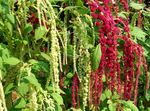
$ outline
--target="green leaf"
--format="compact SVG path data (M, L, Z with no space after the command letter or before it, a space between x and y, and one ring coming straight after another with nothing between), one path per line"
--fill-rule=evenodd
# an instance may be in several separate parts
M96 47L96 48L93 55L92 63L92 67L94 71L99 67L99 65L101 57L101 49L99 43Z
M7 14L7 18L8 20L11 24L15 25L15 19L14 15L10 14Z
M70 79L68 78L66 78L64 82L64 85L67 86L70 84Z
M6 88L5 91L5 95L9 94L10 92L11 94L11 91L14 87L14 83L10 83Z
M123 11L119 13L118 12L118 16L123 17L121 18L127 19L128 13Z
M34 59L30 59L28 62L33 65L33 64L37 64L38 62L38 61Z
M16 65L21 62L20 61L20 60L14 57L11 57L9 58L4 61L6 65L7 64L12 65Z
M106 107L105 107L100 111L108 111Z
M116 104L112 104L114 103L108 105L109 111L116 111Z
M42 72L40 71L44 72L49 73L49 64L46 62L42 61L38 61L38 62L32 65L32 71L35 73Z
M9 52L7 48L3 48L5 49L2 49L2 57L3 61L4 61L10 57Z
M23 78L25 79L30 83L34 85L39 88L41 87L41 86L36 78L34 74L29 75L31 76L27 76Z
M112 100L117 100L121 97L116 93L118 92L114 92L113 97L112 95Z
M72 78L73 77L73 73L69 72L66 76L68 78Z
M56 109L54 110L58 111L62 111L62 107L61 106L57 104L56 107Z
M33 28L31 24L29 23L27 24L26 24L24 29L24 33L27 34L31 32Z
M109 98L113 95L112 94L111 90L107 89L106 88L105 93L106 97Z
M27 45L28 43L28 41L26 40L24 40L22 41L24 45Z
M131 27L131 35L135 37L135 38L143 41L144 39L145 41L145 36L147 35L143 30L138 27Z
M48 54L41 52L41 56L48 61L50 61L51 58L50 57Z
M125 107L124 109L123 107L124 111L133 111L130 109Z
M18 109L20 108L24 108L26 104L26 102L22 97L19 101L19 103L14 107Z
M146 43L150 46L150 38L147 38L145 42Z
M144 8L145 6L145 4L141 4L133 2L130 3L130 7L131 7L136 10L140 10Z
M102 81L105 82L106 82L106 76L104 74L102 77Z
M47 32L45 28L46 27L40 26L42 27L38 27L35 31L35 39L36 41L42 38L43 38L43 37L46 33Z
M19 87L18 85L18 91L23 97L29 90L29 88L27 83L21 83Z
M23 109L20 111L30 111L30 109Z
M105 94L103 92L100 99L102 100L100 101L104 101L106 98Z
M71 45L67 45L67 56L73 57L71 56L73 56L73 46Z
M131 21L130 25L131 23L131 26L134 26L132 27L136 26L136 22L138 17L138 13L134 13L132 17Z
M0 69L4 68L3 67L3 61L1 57L0 58Z
M127 101L121 100L120 102L126 107L131 109L131 111L139 111L137 107L134 105L132 101Z
M148 96L147 94L145 97L147 101L150 101L150 89L148 92ZM149 76L150 78L150 73Z
M53 98L58 104L59 105L63 105L63 99L61 95L57 93L52 93L51 95Z
M5 24L8 29L9 32L8 32L12 37L13 30L13 26L10 22L6 22Z
M76 6L83 6L83 2L80 0L76 0Z

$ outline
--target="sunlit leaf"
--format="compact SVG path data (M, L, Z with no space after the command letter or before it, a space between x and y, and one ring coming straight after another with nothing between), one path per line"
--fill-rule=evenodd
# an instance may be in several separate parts
M109 98L113 95L112 94L111 90L107 89L106 89L104 93L105 93L106 97Z
M21 62L20 61L20 60L14 57L11 57L9 58L4 61L6 65L7 64L12 65L16 65Z
M63 99L61 95L57 93L52 93L51 95L53 98L58 104L59 105L63 105Z
M100 61L101 57L101 50L100 45L97 45L93 55L92 64L93 71L94 70L96 70L99 66Z
M69 72L66 76L68 78L72 78L73 77L73 73Z
M24 30L25 34L27 34L31 32L32 30L32 25L28 23L28 24L25 25L25 29Z
M26 104L26 101L22 98L21 98L18 103L15 107L15 108L19 109L20 108L24 108Z
M41 52L41 56L48 61L50 60L50 56L48 54Z
M41 87L41 86L35 76L36 75L31 74L30 76L27 76L23 78L25 79L30 83L34 85L39 88Z
M21 83L19 87L18 85L18 91L22 96L26 94L28 92L29 88L27 83Z
M11 24L15 25L15 19L14 15L10 14L7 14L7 18Z
M41 26L42 27L38 27L35 31L35 39L36 41L42 38L43 38L47 31L46 31L45 27Z
M5 95L9 94L14 87L14 83L10 83L6 88L5 91Z
M133 111L139 111L137 107L134 105L132 101L127 101L121 100L121 103L128 108L132 109L130 110Z
M145 40L145 36L147 35L143 30L138 27L131 27L131 35L135 37L136 39Z
M141 4L133 2L130 3L130 7L132 7L134 9L139 10L144 8L145 6L145 4Z

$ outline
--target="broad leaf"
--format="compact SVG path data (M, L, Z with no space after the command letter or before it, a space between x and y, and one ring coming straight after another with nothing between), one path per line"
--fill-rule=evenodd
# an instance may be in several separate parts
M134 9L139 10L144 8L145 6L145 4L141 4L133 2L130 3L130 7L132 7Z
M31 74L30 76L27 76L23 78L25 79L30 83L34 85L39 88L41 87L41 86L35 76L36 75Z
M35 39L36 41L42 38L43 38L47 31L46 31L45 27L41 26L42 27L38 27L35 31Z
M11 57L7 59L3 62L6 64L12 65L16 65L21 62L20 61L20 60L14 57Z
M33 64L37 64L38 62L38 61L34 59L30 59L28 62L33 65Z
M109 111L116 111L116 104L112 104L114 103L108 105Z
M96 48L94 52L92 62L92 66L93 70L95 70L99 67L101 56L101 49L99 43L96 47Z
M143 30L138 27L131 27L131 35L135 37L135 38L143 41L144 39L145 41L145 36L147 35Z
M51 95L53 98L58 104L59 105L63 105L63 99L61 95L57 93L52 93Z
M5 95L10 94L8 93L12 93L11 92L14 87L14 84L12 83L11 83L6 87L5 91Z
M58 111L62 111L62 107L60 105L56 105L56 106L55 110Z
M107 89L105 91L105 95L108 99L109 98L113 95L112 94L111 90Z
M33 28L31 24L29 23L27 24L26 24L24 29L24 33L27 34L31 32Z
M29 90L28 84L26 83L21 83L19 87L18 85L18 91L22 96L26 94Z
M50 56L48 54L41 52L41 56L48 61L50 61Z
M66 76L68 78L72 78L73 77L73 73L69 72Z
M121 18L127 19L128 13L123 11L119 13L118 12L118 16L123 17Z
M132 101L127 101L121 100L121 103L128 108L132 109L130 110L133 111L139 111L137 107L134 105Z
M100 101L104 101L106 98L105 94L103 92L100 99L102 100Z
M79 6L83 6L83 1L81 0L76 0L76 5Z
M11 24L15 25L15 19L14 15L10 14L7 14L7 18L8 20Z
M21 98L18 103L15 107L15 108L20 109L20 108L24 108L26 104L26 101L22 98Z

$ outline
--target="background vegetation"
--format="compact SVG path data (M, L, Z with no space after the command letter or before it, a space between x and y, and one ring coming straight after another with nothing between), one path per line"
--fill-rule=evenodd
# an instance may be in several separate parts
M150 111L150 91L148 86L150 58L150 10L148 1L141 1L133 0L128 3L124 0L109 1L105 0L100 1L74 0L5 0L0 0L0 111L82 111ZM127 71L130 77L130 64L124 65L129 62L123 58L128 57L133 65L131 70L134 74L131 78L132 81L130 99L124 95L128 92L126 91L122 91L125 87L129 87L124 85L125 77L125 70ZM106 42L105 46L101 34L105 35L104 39L110 38L117 42L114 50L117 52L114 60L112 56L104 55L108 53L103 50L103 45L107 49L112 48ZM118 70L120 71L120 77L117 81L117 72L110 76L108 71L113 68L101 63L110 63L114 66L118 63ZM97 14L102 14L105 20L99 19L93 15L92 9L97 8L101 6L104 12L108 9L108 13L98 12L94 12ZM114 82L114 89L109 87L109 85L113 84L111 78L116 78ZM124 26L116 20L127 21L125 26ZM108 32L115 33L115 37L108 37ZM106 26L107 22L115 22L117 24ZM117 87L118 83L122 88L119 93ZM126 50L130 50L131 52L125 52L125 44L127 44ZM134 99L134 91L139 93ZM126 39L120 38L129 35L131 38L125 37ZM117 34L114 29L121 31ZM128 9L126 9L126 4L130 5ZM134 56L132 60L129 55ZM108 8L104 8L108 3ZM106 74L101 75L101 71ZM97 84L96 80L101 82ZM106 60L107 56L110 60ZM132 101L137 100L137 103ZM115 67L113 70L117 70Z

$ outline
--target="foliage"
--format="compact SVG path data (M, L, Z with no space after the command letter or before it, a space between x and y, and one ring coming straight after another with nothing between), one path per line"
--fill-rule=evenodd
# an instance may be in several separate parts
M117 1L112 6L112 2L107 4L107 0L100 2L96 0L29 0L0 0L0 111L80 111L115 111L119 110L123 111L149 111L150 107L150 93L148 83L150 75L149 76L150 54L150 10L146 7L149 5L136 1L127 3L123 0ZM133 93L129 98L124 94L129 94L121 90L126 89L123 86L125 78L132 77L134 85L130 81L125 82L133 87L129 90L129 85L126 90L132 92L136 86L136 88L135 99ZM96 10L96 14L102 14L100 20L92 11L100 5L104 10L100 12ZM116 45L112 49L111 44L111 39L115 39ZM134 45L134 51L130 53L129 45ZM124 40L123 36L127 36L130 32L130 38ZM115 71L109 76L103 73L109 73L110 70ZM117 52L115 56L110 56L113 50ZM125 66L128 71L129 76L125 76ZM133 63L124 62L126 57ZM105 39L110 38L110 42L105 44ZM106 12L105 7L111 8L111 11ZM133 70L129 70L131 64L133 64ZM109 32L113 33L115 35L110 37ZM134 78L129 75L133 73L135 73ZM111 25L106 22L118 23ZM106 53L105 53L105 48L110 50ZM116 76L119 72L121 77ZM129 8L125 6L129 4ZM130 56L134 56L133 60ZM116 77L116 81L112 79ZM100 76L101 72L104 75ZM121 84L122 89L119 88ZM108 20L102 20L106 18ZM106 64L112 64L112 66Z

